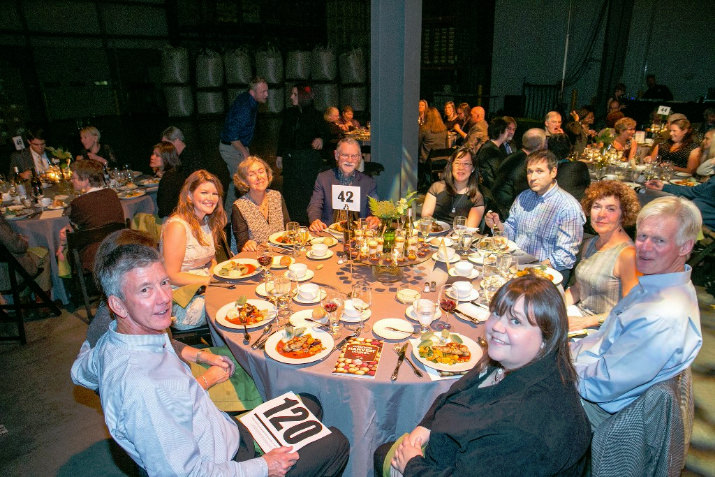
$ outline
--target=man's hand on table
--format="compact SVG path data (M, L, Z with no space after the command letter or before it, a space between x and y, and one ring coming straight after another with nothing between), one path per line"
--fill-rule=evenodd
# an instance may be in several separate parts
M320 220L316 219L310 224L309 229L312 232L320 232L326 229L327 225Z
M569 331L577 331L585 329L599 326L601 319L602 315L591 315L587 316L568 316Z
M651 179L645 183L646 188L660 191L664 188L664 184L661 180L657 179Z
M268 477L283 477L291 468L299 458L298 452L291 452L292 447L279 447L263 455L262 458L267 462L268 468Z
M367 223L369 228L375 229L375 228L379 227L380 223L380 219L374 216L369 216L365 219Z

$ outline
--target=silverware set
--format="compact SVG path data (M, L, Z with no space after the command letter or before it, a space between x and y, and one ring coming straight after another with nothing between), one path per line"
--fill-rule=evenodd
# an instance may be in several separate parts
M264 329L262 333L259 337L251 346L252 349L261 349L265 346L265 342L268 338L273 325L273 323L269 323Z

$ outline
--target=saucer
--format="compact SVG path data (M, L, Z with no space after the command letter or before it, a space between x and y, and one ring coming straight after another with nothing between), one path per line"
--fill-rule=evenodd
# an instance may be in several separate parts
M302 277L298 278L294 277L294 276L291 271L286 271L284 275L292 281L294 281L301 282L311 280L314 276L314 271L308 269L304 275Z
M471 301L475 300L479 298L479 291L473 288L471 292L468 296L464 297L459 297L455 295L451 288L448 292L447 290L447 295L451 298L455 299L456 300L464 302Z
M447 261L446 260L440 257L439 258L438 252L436 252L432 255L432 259L436 261L445 263ZM450 263L455 263L461 260L459 254L455 254L451 260L450 259Z
M465 278L471 280L476 279L479 275L479 270L475 268L473 268L472 273L468 275L463 275L457 274L457 273L454 267L451 267L448 273L449 273L450 276L457 277Z
M313 254L312 250L307 250L306 255L309 259L316 260L324 260L329 258L333 256L334 252L332 250L328 250L325 254L321 256L317 256Z
M326 292L322 287L320 290L319 296L314 299L310 299L310 300L302 298L297 292L293 298L296 303L303 304L313 304L318 303L326 296Z
M371 315L371 310L369 309L362 312L361 315L347 316L343 313L340 318L340 320L349 323L356 323L367 320Z
M408 318L415 321L419 321L417 316L415 314L413 305L411 305L406 308L405 314ZM438 306L437 308L434 315L434 320L438 320L442 315L442 311Z

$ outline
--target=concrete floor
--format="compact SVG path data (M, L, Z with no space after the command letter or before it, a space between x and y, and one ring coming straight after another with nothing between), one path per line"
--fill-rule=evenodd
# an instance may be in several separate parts
M80 315L66 311L60 316L27 323L28 344L24 346L13 344L0 344L0 457L0 476L48 476L53 475L73 477L134 475L133 464L112 441L105 427L98 396L92 392L72 384L69 375L71 365L84 338L87 325L81 320ZM712 297L703 297L701 303L704 345L693 367L695 380L696 420L685 476L715 476L715 310Z

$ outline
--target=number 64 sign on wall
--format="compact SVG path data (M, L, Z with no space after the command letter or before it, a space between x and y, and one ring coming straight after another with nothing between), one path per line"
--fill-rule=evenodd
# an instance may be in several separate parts
M256 442L264 452L283 446L293 446L293 452L331 433L303 404L293 392L289 392L262 404L250 412L243 415L240 420L251 433Z

